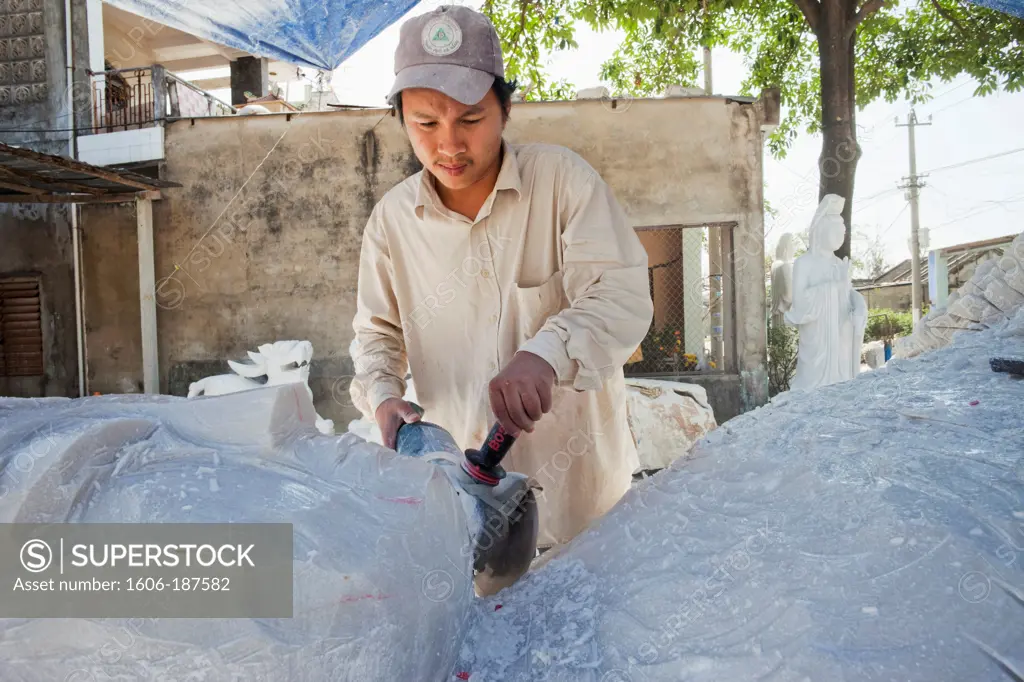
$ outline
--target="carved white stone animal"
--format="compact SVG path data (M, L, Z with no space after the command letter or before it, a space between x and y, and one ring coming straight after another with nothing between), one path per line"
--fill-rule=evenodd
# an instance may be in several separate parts
M259 345L258 352L246 351L253 363L251 364L228 360L228 364L235 373L211 376L192 383L187 396L193 398L203 395L208 396L220 395L259 388L265 386L299 383L303 384L312 400L312 392L308 385L310 366L313 354L312 344L308 341L289 340ZM334 433L334 422L317 416L316 427L327 436ZM262 377L266 377L265 382L256 380Z

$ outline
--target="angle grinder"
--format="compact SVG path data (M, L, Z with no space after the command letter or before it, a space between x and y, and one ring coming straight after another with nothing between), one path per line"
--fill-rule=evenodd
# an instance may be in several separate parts
M496 422L492 427L480 450L472 449L466 450L462 467L465 472L477 482L488 485L497 486L506 475L505 470L501 467L500 463L511 448L516 438L508 433L500 423Z
M496 422L491 428L480 449L467 449L462 455L461 468L474 482L494 487L499 485L506 476L506 472L500 463L508 453L515 441L515 437L506 431L500 422ZM410 454L431 449L422 440L429 441L434 448L454 454L459 452L448 432L438 425L427 422L413 422L419 425L420 429L404 429L406 424L400 425L396 450L403 454ZM409 403L422 419L425 410L416 403Z
M522 473L506 472L501 463L516 439L497 423L492 427L480 449L461 451L450 433L441 426L422 419L415 422L401 424L396 435L396 451L402 455L426 459L439 465L462 494L468 494L474 500L469 516L473 548L474 585L479 596L494 594L526 573L535 557L539 527L538 507L534 491L542 488ZM413 409L422 417L424 412L422 407L412 404Z

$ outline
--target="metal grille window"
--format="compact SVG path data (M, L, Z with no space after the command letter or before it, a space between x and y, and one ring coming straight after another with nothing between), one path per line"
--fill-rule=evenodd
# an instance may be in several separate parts
M17 277L0 277L0 376L13 377L40 376L44 374L40 281L38 277L21 276Z
M648 254L648 278L654 309L652 324L640 347L625 368L626 374L632 376L669 376L685 374L728 371L731 327L726 323L731 310L732 280L726 276L732 224L664 226L637 228L637 233Z

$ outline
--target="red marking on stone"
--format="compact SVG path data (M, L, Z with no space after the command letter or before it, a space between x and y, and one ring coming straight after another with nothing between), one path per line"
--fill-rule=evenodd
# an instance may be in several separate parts
M339 600L340 603L347 603L369 599L378 601L390 598L391 595L386 595L380 594L376 595L370 594L366 594L362 595L352 595L344 597Z
M975 406L981 403L977 400L974 400L970 402L969 405L974 406Z
M464 672L460 672L455 676L460 680L469 680L471 676L472 675L468 672L462 671Z
M412 505L422 504L423 500L421 498L409 497L386 497L378 495L378 499L385 501L393 502L401 504Z
M501 604L497 604L494 609L495 611L499 610L504 606Z

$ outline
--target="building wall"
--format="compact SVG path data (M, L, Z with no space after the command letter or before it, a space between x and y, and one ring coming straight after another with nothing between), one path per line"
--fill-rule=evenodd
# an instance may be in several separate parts
M261 343L279 339L310 339L316 351L310 381L318 411L342 427L356 415L348 401L347 385L352 370L349 355L361 234L371 209L384 192L420 168L397 121L381 109L178 121L167 126L166 178L183 184L154 205L161 389L181 396L193 379L227 370L225 358L238 358ZM733 377L711 381L719 388L719 420L766 401L764 319L761 135L755 107L717 97L670 100L638 100L616 110L599 101L516 104L505 136L511 143L534 141L567 145L587 159L614 189L635 227L717 221L736 221L738 358ZM137 315L125 311L138 307L136 261L132 261L132 232L125 219L112 215L126 208L86 208L90 259L116 261L101 274L90 269L88 316L91 389L115 389L121 381L140 381Z
M912 311L912 289L910 281L902 284L877 287L866 287L857 289L865 296L869 309L879 308L900 311ZM978 265L988 260L1001 258L1002 249L993 249L959 268L948 272L948 293L953 293L971 279ZM928 279L924 277L923 288L924 306L930 305L928 298Z
M142 393L141 321L138 272L138 247L136 217L129 205L96 205L83 211L82 227L83 275L85 283L86 339L88 354L86 379L90 393Z
M912 307L912 288L910 282L903 284L859 289L860 293L864 296L869 309L886 309L898 311L910 311Z
M15 0L0 4L0 13L8 28L0 39L0 132L0 139L3 143L31 148L46 153L68 155L68 129L74 125L73 107L68 101L63 0ZM72 239L68 207L61 205L27 204L0 204L0 275L33 274L40 276L45 375L40 377L0 379L0 394L21 397L54 396L77 396L78 378Z

